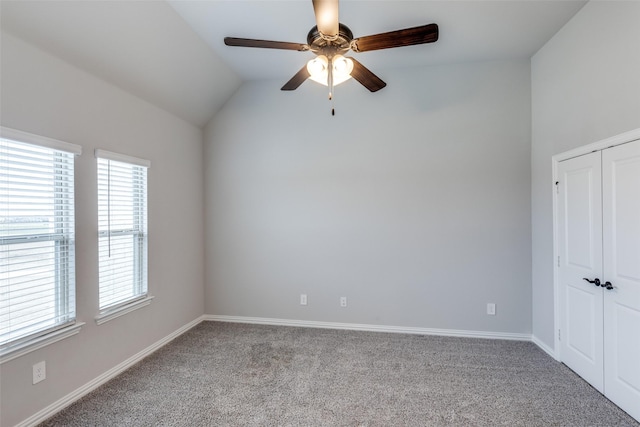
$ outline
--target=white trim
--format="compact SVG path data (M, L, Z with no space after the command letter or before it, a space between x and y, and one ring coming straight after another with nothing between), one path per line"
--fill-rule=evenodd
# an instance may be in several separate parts
M138 165L143 167L150 168L151 164L152 163L148 160L126 155L112 152L100 149L95 149L95 157L115 161L121 162Z
M595 151L599 151L619 145L632 142L636 140L640 139L640 127L633 130L580 147L564 152L552 156L553 217L553 265L554 309L553 330L555 351L551 354L556 360L561 361L561 347L559 339L560 322L559 289L558 269L556 260L558 256L558 238L557 231L558 211L557 196L554 183L558 181L558 166L559 162L580 156L588 154Z
M263 318L238 316L216 315L205 315L203 320L213 321L239 323L258 324L280 326L287 326L330 329L361 331L398 333L428 335L493 339L527 341L531 341L531 334L500 332L476 331L463 330L410 327L362 324L310 321L285 319Z
M553 255L552 261L553 265L553 295L554 293L553 310L554 315L553 322L554 350L554 358L561 361L561 348L559 336L560 320L560 310L559 297L560 293L559 286L559 269L557 261L559 255L557 242L558 242L558 192L556 182L558 182L558 162L554 157L552 160L552 210L552 231L553 247L552 251Z
M554 349L553 349L534 335L532 335L531 340L533 343L550 356L556 360L559 361L559 360L556 356Z
M7 349L5 353L0 356L0 364L7 362L44 347L72 336L78 334L81 328L86 323L82 322L77 322L72 325L62 328L25 342L11 349Z
M204 320L203 316L192 321L148 347L117 365L84 385L16 425L15 427L28 427L37 425L49 418L89 393L104 384L149 355L156 351L187 331L200 323Z
M633 130L583 146L564 152L554 155L553 159L557 162L580 156L594 151L598 151L618 145L631 142L640 138L640 128L638 128Z
M67 152L77 155L80 155L82 151L82 147L78 145L59 140L14 129L0 126L0 134L2 138L18 142L28 143L44 147Z
M154 297L152 296L147 296L147 297L113 309L111 310L107 310L103 313L100 313L95 319L97 325L100 325L114 319L131 312L149 305Z

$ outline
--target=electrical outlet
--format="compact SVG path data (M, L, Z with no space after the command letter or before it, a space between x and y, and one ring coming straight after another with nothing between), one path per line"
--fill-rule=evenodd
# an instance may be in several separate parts
M340 306L343 307L347 307L347 297L340 297Z
M305 294L301 294L300 297L300 305L307 305L307 295Z
M487 306L487 315L496 315L496 304L494 303L488 303Z
M33 384L36 384L46 379L46 365L44 360L33 365Z

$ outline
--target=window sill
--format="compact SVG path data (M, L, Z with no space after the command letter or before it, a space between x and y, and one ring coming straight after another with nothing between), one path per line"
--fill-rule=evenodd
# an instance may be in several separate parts
M47 334L22 343L12 348L8 348L4 352L0 352L0 364L4 363L22 356L26 354L54 343L75 335L79 333L81 328L86 323L82 322L76 322L78 323L59 329Z
M143 307L149 305L154 297L152 296L148 296L144 298L116 308L99 314L95 319L97 325L100 325Z

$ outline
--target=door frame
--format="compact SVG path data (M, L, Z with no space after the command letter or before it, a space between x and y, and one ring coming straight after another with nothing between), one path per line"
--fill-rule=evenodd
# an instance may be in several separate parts
M556 183L558 180L558 166L559 162L584 155L592 152L599 151L619 145L635 141L640 139L640 127L633 130L608 138L552 156L552 179L551 186L553 206L553 279L554 305L554 341L553 356L557 361L561 361L561 351L559 335L560 333L560 303L559 305L560 290L558 264L557 260L559 255L558 248L558 196Z

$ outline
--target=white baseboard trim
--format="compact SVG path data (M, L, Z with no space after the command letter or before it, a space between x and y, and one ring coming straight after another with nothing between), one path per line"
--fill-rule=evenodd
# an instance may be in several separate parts
M37 425L73 403L98 387L104 384L138 362L148 356L198 324L205 320L205 316L201 316L158 341L124 361L67 395L16 425L15 427L29 427Z
M443 329L391 326L379 325L344 323L312 321L251 317L219 315L205 315L203 320L210 321L240 323L259 324L279 326L289 326L313 328L335 329L361 331L399 333L411 334L477 338L510 340L527 341L531 341L532 338L530 334L478 331Z
M539 339L539 338L534 335L531 336L531 341L535 344L541 349L554 359L559 361L558 357L556 355L555 351L545 343Z

